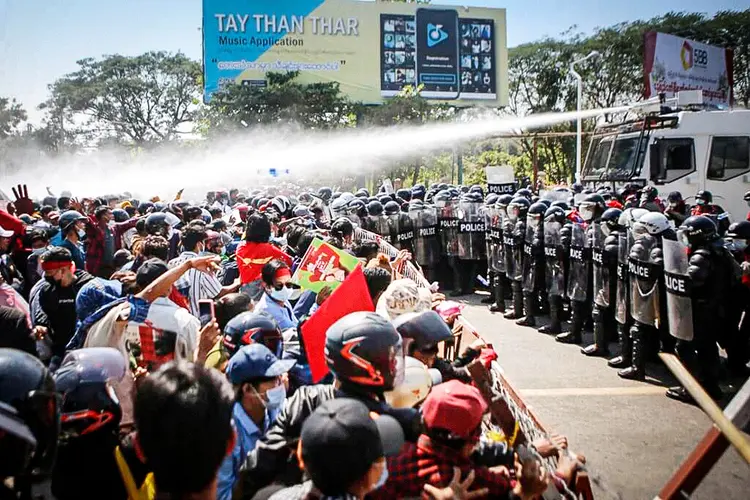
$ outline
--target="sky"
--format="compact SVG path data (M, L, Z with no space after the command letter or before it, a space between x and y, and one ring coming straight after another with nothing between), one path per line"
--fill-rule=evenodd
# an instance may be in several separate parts
M194 59L201 58L201 22L202 0L0 0L0 97L16 97L28 111L30 123L38 123L42 114L34 108L47 98L47 86L60 76L77 69L76 61L82 58L110 54L136 55L151 50L181 51ZM507 39L509 47L536 40L548 35L554 36L575 25L580 32L589 33L597 27L640 18L649 18L672 11L712 13L721 10L743 10L750 7L750 0L584 0L436 0L432 3L486 7L503 7L507 9Z

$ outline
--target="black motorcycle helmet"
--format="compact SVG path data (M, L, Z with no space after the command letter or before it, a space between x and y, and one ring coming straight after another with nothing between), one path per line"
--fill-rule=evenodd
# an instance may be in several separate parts
M515 196L512 200L507 209L508 215L511 221L524 220L526 217L527 212L530 206L530 201L526 198L522 196Z
M493 206L496 204L499 197L496 193L491 193L485 198L484 202L486 206Z
M54 377L57 392L62 396L61 413L61 428L59 441L62 446L82 436L91 437L95 434L115 434L119 429L122 413L118 398L110 384L118 382L126 375L127 361L117 349L106 347L96 347L68 351L59 369L55 372Z
M114 222L118 223L127 221L130 217L127 212L124 209L118 208L112 210L112 214L113 216Z
M416 198L417 199L412 199L409 203L409 211L421 211L425 209L425 203L423 200Z
M477 193L484 197L484 192L483 188L479 185L475 184L470 187L469 192L473 193Z
M706 190L698 191L695 197L697 205L707 205L712 203L713 199L711 192Z
M471 203L481 203L483 202L483 198L481 194L475 191L473 192L468 192L462 195L461 200L461 201Z
M656 187L648 185L644 187L641 191L642 200L650 202L655 201L658 195L658 191Z
M280 359L283 353L283 340L280 329L275 319L262 313L248 312L241 313L230 320L224 328L222 342L223 348L230 359L242 346L259 343L264 345Z
M202 208L195 206L187 206L183 211L183 216L186 223L193 220L201 219L202 213Z
M169 230L169 225L166 219L166 214L162 212L149 214L145 220L145 229L148 234L166 236Z
M411 190L405 189L398 189L396 192L397 197L398 197L407 202L411 200L411 196L412 196Z
M426 193L426 189L424 185L422 184L417 184L412 187L411 191L411 195L412 199L419 199L424 200Z
M54 381L48 369L36 358L28 353L13 349L0 348L0 419L0 451L0 478L12 477L16 478L29 475L48 476L52 470L56 454L60 424L60 413L59 398L56 393Z
M370 216L378 216L382 215L383 211L383 206L380 202L380 201L375 200L368 203L367 208L368 212Z
M538 202L530 205L530 206L527 212L527 219L533 219L538 221L542 221L546 212L547 208L545 204Z
M142 202L138 205L137 210L140 215L145 215L149 212L154 210L154 203L146 201L147 202Z
M530 200L532 204L532 205L540 201L540 197L537 195L533 195Z
M545 223L549 223L556 222L563 225L566 221L566 211L561 208L561 207L553 205L546 210L544 215Z
M438 344L452 338L452 334L451 330L446 323L437 312L431 310L418 313L410 313L402 314L392 321L392 323L403 339L404 355L409 356L416 350L437 352Z
M321 199L326 203L328 203L332 197L333 193L332 189L329 187L322 187L318 189L317 193L319 198Z
M355 198L348 203L347 208L347 213L350 215L355 215L360 218L367 215L367 208L365 202L359 198Z
M385 215L394 215L398 214L401 210L400 205L395 201L387 201L389 202L385 203L383 208L384 210Z
M692 216L687 218L678 229L678 236L684 245L689 247L698 246L711 243L719 239L718 228L712 219L702 215Z
M566 202L562 200L558 200L553 202L550 204L550 207L558 207L560 208L567 213L570 209L570 205Z
M498 196L498 197L496 201L496 206L501 207L506 207L512 202L513 198L513 196L509 194L505 194Z
M433 198L433 202L436 204L443 203L443 204L449 202L452 198L452 197L451 193L447 190L441 190L436 193Z
M381 396L383 392L391 390L403 380L404 367L402 343L401 337L394 326L380 315L372 312L355 312L343 317L332 325L326 333L325 355L329 369L345 388L360 389L364 388Z
M583 185L577 182L575 183L573 183L571 187L571 191L575 194L579 194L579 193L583 192Z
M606 203L603 197L599 194L594 193L586 196L583 199L580 203L578 210L584 221L589 222L598 220L606 209Z
M548 209L551 205L551 200L545 198L538 200L540 201L538 202L544 204Z
M356 197L366 199L369 197L369 191L365 188L359 188L355 194Z
M750 221L740 221L738 222L732 223L729 227L725 236L733 239L750 240Z
M518 190L515 192L514 197L518 198L519 197L523 197L527 199L530 203L533 196L533 194L530 189L526 188L522 188Z
M622 214L622 210L615 208L610 208L605 210L601 217L602 229L604 233L608 234L620 228L619 221Z

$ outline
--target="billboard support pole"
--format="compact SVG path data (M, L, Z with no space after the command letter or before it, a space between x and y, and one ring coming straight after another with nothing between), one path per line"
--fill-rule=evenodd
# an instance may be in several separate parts
M463 182L463 157L462 148L458 147L456 152L457 160L457 184L462 186Z

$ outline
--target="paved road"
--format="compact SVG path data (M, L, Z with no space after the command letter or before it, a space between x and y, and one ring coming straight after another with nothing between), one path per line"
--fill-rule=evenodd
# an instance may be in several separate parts
M529 327L521 327L497 314L492 314L479 301L481 297L476 295L460 301L470 305L464 312L466 317L498 351L499 359L508 379L521 393L547 428L566 435L573 450L586 455L591 473L600 476L607 488L620 493L623 499L652 499L710 426L710 420L697 408L666 399L663 384L670 384L672 380L665 367L650 365L646 370L664 382L649 377L645 383L621 380L602 358L588 358L581 354L578 346L563 345ZM750 468L733 449L729 449L692 497L696 499L747 500L750 496ZM613 498L594 483L596 500Z

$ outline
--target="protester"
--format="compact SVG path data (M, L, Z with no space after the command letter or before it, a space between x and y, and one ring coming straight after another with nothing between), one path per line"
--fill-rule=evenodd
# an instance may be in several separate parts
M114 263L115 252L121 249L122 235L128 230L135 226L137 219L133 218L123 222L113 222L113 212L108 206L103 205L96 208L94 212L86 222L86 271L95 276L107 278L117 269Z
M69 210L61 214L59 219L60 233L62 240L59 246L65 248L71 253L72 259L75 264L76 268L81 270L85 269L85 250L81 240L86 235L85 222L88 220L79 211Z
M244 292L249 294L253 300L259 300L263 292L260 279L263 266L274 259L280 260L288 266L293 265L290 257L275 246L269 243L271 236L271 224L266 215L255 213L248 217L245 244L239 247L236 253L241 282L244 287Z
M292 292L296 286L291 280L292 276L288 265L280 260L272 260L263 266L262 271L263 294L255 307L255 312L264 312L274 318L282 330L296 328L298 324L298 319L295 315L294 309L289 301Z

